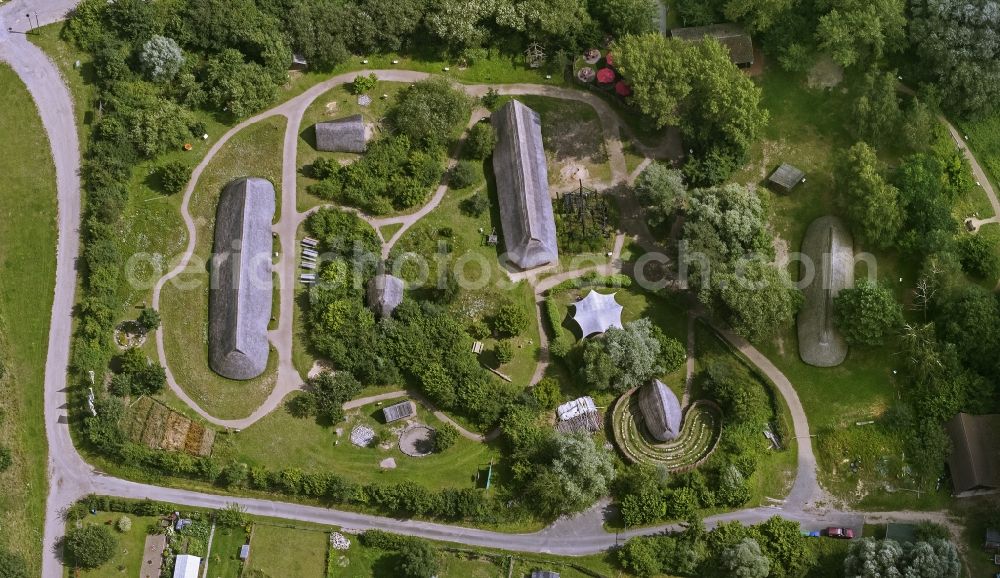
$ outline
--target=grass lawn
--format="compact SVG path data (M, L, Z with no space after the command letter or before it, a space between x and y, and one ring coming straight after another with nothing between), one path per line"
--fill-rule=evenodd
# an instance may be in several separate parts
M298 578L323 578L326 574L326 558L330 535L325 531L284 527L261 523L255 523L250 544L251 550L247 564L248 575L253 576L256 571L261 575L274 577L291 576Z
M195 256L183 273L164 286L161 296L161 309L166 353L173 373L178 382L202 408L218 418L240 418L250 414L263 401L273 388L275 377L276 353L272 350L267 371L259 377L248 381L228 380L214 373L208 366L207 347L209 275L205 267L211 256L217 200L223 186L234 178L251 175L266 178L275 183L277 202L281 197L281 154L285 123L284 117L273 117L248 127L232 138L214 158L203 173L190 202L190 212L196 223L196 237Z
M72 576L91 578L132 577L139 576L144 556L144 548L148 527L159 522L159 517L138 517L131 514L127 515L132 521L132 528L127 532L123 533L118 531L115 525L123 514L110 512L98 512L98 515L90 515L81 522L85 525L102 525L109 524L118 541L118 547L115 555L110 561L99 567L92 570L82 570ZM67 568L65 576L71 575Z
M317 97L303 115L300 127L296 162L299 169L297 179L297 210L302 211L329 202L306 192L308 186L319 181L304 175L303 167L310 165L319 158L333 159L344 164L360 158L360 154L327 152L317 151L314 125L318 122L324 122L362 113L365 123L377 124L384 118L387 110L398 92L409 85L405 83L380 81L373 90L366 92L372 99L372 103L365 108L357 103L358 96L351 93L347 84L338 86ZM376 127L373 138L380 137L380 131ZM381 95L389 95L384 100Z
M207 567L207 576L211 578L239 578L243 570L243 563L239 558L239 553L241 546L247 543L247 535L244 528L232 528L216 526L211 548L208 558Z
M373 404L348 413L347 422L331 427L320 426L312 419L295 418L282 408L237 434L221 435L217 437L214 456L222 460L235 459L254 465L264 465L273 470L295 467L309 472L329 471L358 483L378 482L389 483L413 480L431 489L450 487L462 488L474 487L477 471L499 457L498 451L491 446L459 437L454 446L443 453L417 458L407 456L400 451L396 442L398 436L392 435L393 445L389 449L357 447L350 442L350 431L358 424L368 425L377 431L401 430L402 423L386 425L381 422L381 407ZM442 425L434 416L418 405L417 422L436 428ZM381 469L379 463L386 458L394 458L396 469Z
M43 416L43 381L55 277L56 211L56 184L49 143L32 99L16 74L6 64L0 67L0 141L0 174L5 175L0 188L0 366L7 371L0 371L0 445L11 450L13 461L11 467L0 475L0 511L5 512L6 523L0 525L0 544L26 557L30 574L36 575L40 572L42 528L46 490L46 469L47 449Z

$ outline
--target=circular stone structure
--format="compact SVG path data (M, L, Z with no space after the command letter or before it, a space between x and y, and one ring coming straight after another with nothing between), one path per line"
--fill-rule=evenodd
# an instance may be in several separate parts
M125 350L134 347L140 347L145 343L147 336L147 332L140 326L137 321L124 321L117 326L114 331L114 341L117 347L121 350Z
M672 441L662 442L653 437L646 427L639 405L638 388L633 388L618 398L612 410L612 425L615 443L621 453L629 462L665 466L671 471L688 471L700 465L715 451L721 435L722 411L714 402L707 400L696 400L684 410L679 434Z
M412 457L423 457L433 453L433 442L435 430L427 426L421 425L415 425L406 429L400 434L399 443L400 450L405 454Z

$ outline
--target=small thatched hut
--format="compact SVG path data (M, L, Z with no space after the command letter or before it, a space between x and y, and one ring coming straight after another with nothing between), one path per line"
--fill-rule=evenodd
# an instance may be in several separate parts
M250 379L260 375L266 367L269 353L267 330L272 304L271 250L272 246L271 223L275 210L275 192L272 183L262 178L240 178L229 183L221 193L216 216L209 307L209 360L211 368L224 377L241 380Z
M949 460L949 467L956 496L963 497L984 493L1000 492L1000 415L975 415L959 413L946 424L953 448Z
M639 408L648 431L654 438L662 442L672 441L680 434L682 414L680 403L673 391L659 380L654 379L639 390Z
M731 61L739 67L748 67L754 63L753 46L751 36L739 25L732 23L722 23L704 26L680 28L675 28L670 31L670 36L689 42L700 42L707 36L715 39L728 49Z
M800 356L804 363L819 367L830 367L838 365L846 358L848 347L839 331L834 325L833 312L833 301L840 290L853 286L854 258L852 237L842 221L834 216L826 216L815 220L808 228L802 243L801 251L815 267L803 267L807 274L812 270L815 274L803 289L805 299L797 317L797 328Z
M350 116L326 122L316 123L315 127L316 145L318 150L332 152L364 153L366 149L368 137L367 128L360 113Z
M369 307L378 317L383 318L390 316L403 300L404 290L404 282L397 277L385 273L381 273L372 278L367 287L367 298Z
M555 222L548 187L547 168L538 113L516 100L511 100L492 114L491 121L498 137L493 156L501 221L507 255L510 261L522 270L534 268L556 262L558 258Z

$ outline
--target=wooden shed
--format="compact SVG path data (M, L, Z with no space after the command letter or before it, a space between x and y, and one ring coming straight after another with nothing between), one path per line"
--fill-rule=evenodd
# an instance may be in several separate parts
M787 163L783 163L768 177L768 184L773 188L781 192L790 192L805 179L805 173L796 167Z

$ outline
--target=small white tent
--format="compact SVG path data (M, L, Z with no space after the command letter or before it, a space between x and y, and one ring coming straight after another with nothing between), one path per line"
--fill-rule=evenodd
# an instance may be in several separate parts
M622 329L621 315L624 307L616 302L614 293L608 294L601 294L591 290L586 297L575 303L575 311L573 318L580 327L584 338L595 333L603 333L611 327Z

